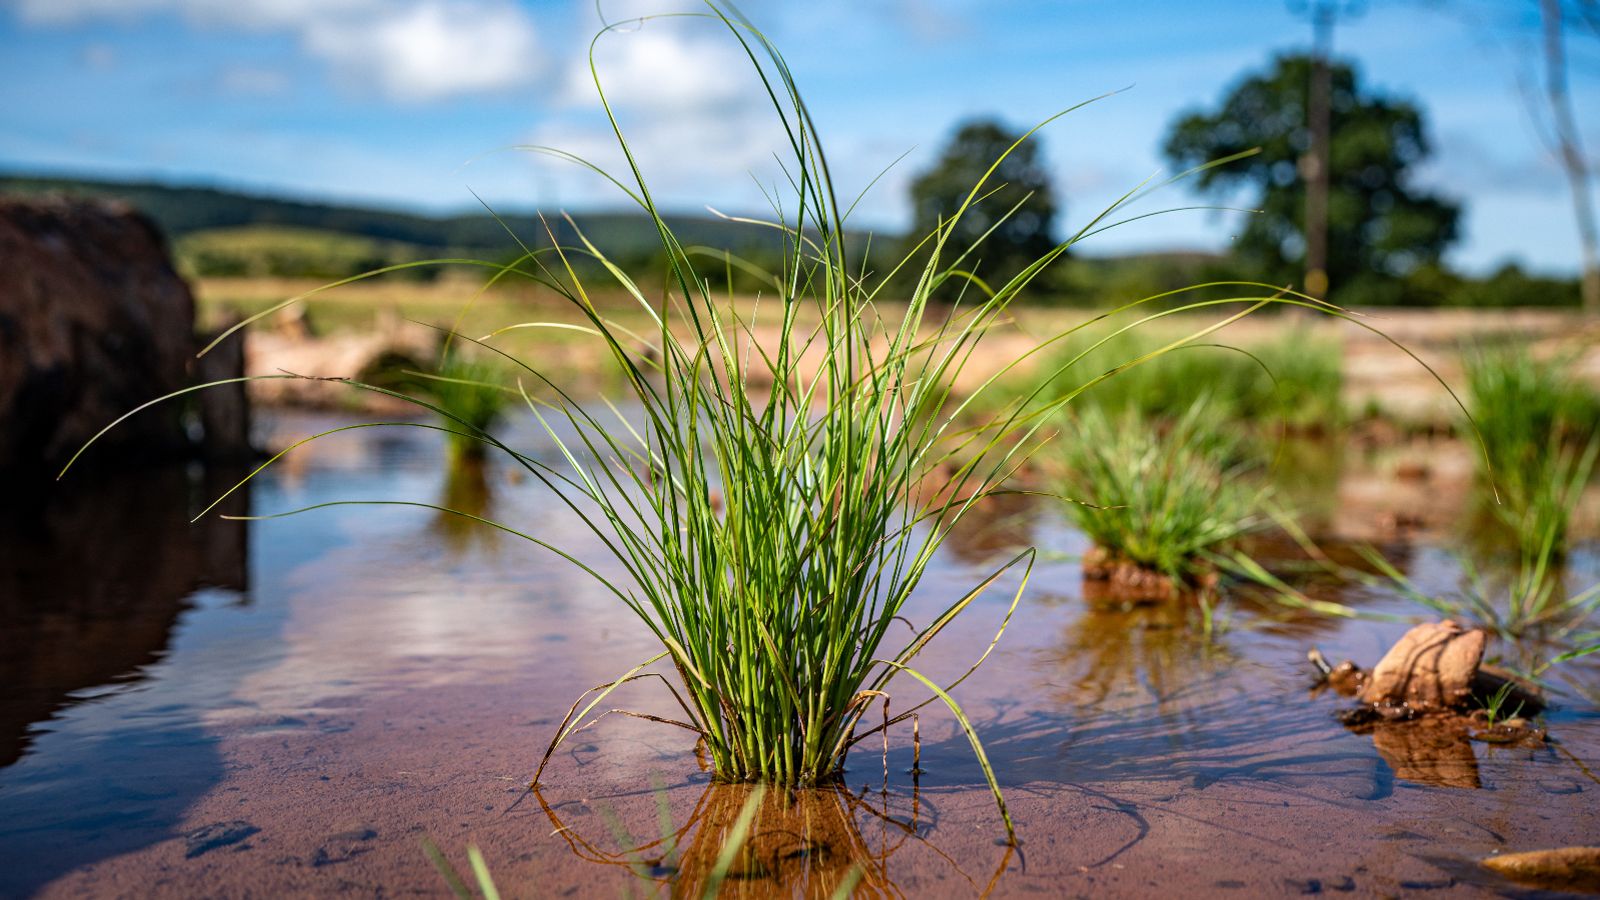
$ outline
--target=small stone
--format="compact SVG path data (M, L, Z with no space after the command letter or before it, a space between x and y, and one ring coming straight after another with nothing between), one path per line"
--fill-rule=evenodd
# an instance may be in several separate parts
M330 835L318 849L312 858L312 866L318 868L329 865L345 862L367 852L372 849L365 844L378 836L377 830L369 828L356 828Z
M1374 668L1361 696L1363 701L1375 705L1404 706L1412 710L1425 711L1465 708L1472 700L1474 683L1487 641L1487 634L1480 630L1467 630L1452 620L1417 625L1406 633Z
M1366 683L1367 673L1350 660L1345 660L1330 669L1325 680L1329 687L1342 696L1355 696L1359 694Z

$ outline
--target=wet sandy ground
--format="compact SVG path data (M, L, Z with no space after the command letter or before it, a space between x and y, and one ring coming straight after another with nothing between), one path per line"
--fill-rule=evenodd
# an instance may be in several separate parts
M614 716L559 752L538 795L523 789L546 742L575 696L655 653L644 630L582 577L517 541L451 527L426 510L348 507L268 523L204 525L248 531L248 569L232 583L199 565L189 583L145 586L134 559L109 584L62 586L81 602L65 619L8 607L7 646L72 641L91 630L124 632L143 655L116 677L39 663L13 675L31 701L14 762L0 769L0 896L128 896L445 895L446 887L419 847L427 835L465 870L465 847L480 846L507 896L697 895L747 788L711 786L682 732ZM1084 601L1074 557L1085 545L1048 510L1023 510L951 543L917 601L923 615L989 571L995 548L1022 537L1048 551L998 652L957 691L999 774L1023 842L1016 850L996 843L1003 831L977 765L950 717L930 709L922 724L924 775L912 778L909 726L892 733L885 780L881 745L865 741L852 757L846 789L769 799L730 893L825 896L854 868L864 895L1300 895L1523 895L1473 863L1485 854L1600 841L1600 714L1593 700L1573 695L1547 717L1555 743L1538 751L1349 733L1331 717L1340 700L1307 691L1306 647L1371 663L1406 626L1306 619L1240 604L1231 611L1231 627L1208 646L1184 609L1105 609ZM357 432L262 481L249 500L260 513L331 499L438 499L444 490L429 443L413 435ZM493 469L487 477L492 514L582 542L576 521L555 511L538 491ZM1009 596L997 590L940 640L928 668L951 677L964 670L997 628ZM41 539L29 588L54 603L42 566L90 566L97 553L71 521ZM1455 563L1425 544L1397 556L1425 584L1451 584ZM180 534L184 503L135 503L152 535ZM1380 593L1344 597L1372 611L1410 611ZM662 694L644 687L622 699L632 709L660 708ZM901 684L896 709L926 696ZM1600 685L1593 668L1581 669L1580 685Z

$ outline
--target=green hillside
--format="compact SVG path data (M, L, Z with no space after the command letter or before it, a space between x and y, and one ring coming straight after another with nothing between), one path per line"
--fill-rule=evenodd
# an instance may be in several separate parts
M313 278L331 280L396 264L438 256L429 248L414 244L328 230L267 225L250 225L199 230L178 236L173 242L174 255L185 274L204 276ZM433 269L421 268L417 273L433 273Z
M519 241L533 248L548 245L543 223L529 210L500 210L505 225L483 212L436 216L402 210L319 203L206 187L23 175L0 175L0 194L61 193L118 198L148 213L170 238L184 272L197 276L271 276L333 279L416 259L451 257L506 260L520 253ZM1184 251L1102 256L1089 252L1073 254L1036 281L1025 298L1027 302L1095 306L1122 302L1195 283L1260 277L1223 254ZM1378 278L1354 301L1360 305L1465 306L1577 306L1579 297L1577 279L1543 277L1509 265L1487 276L1467 276L1439 267L1425 267L1405 278ZM573 213L580 230L626 271L665 273L665 259L654 224L640 212L617 211ZM782 251L781 237L775 230L703 216L669 215L668 223L684 244L729 250L771 270ZM901 243L898 235L881 235L872 241L868 271L885 272ZM860 260L869 246L866 231L846 234L849 251ZM570 226L558 217L549 221L562 245L577 244ZM735 269L731 273L736 289L757 291L762 284ZM718 284L728 272L716 264L703 267L700 274ZM916 271L907 268L888 294L903 290ZM438 269L418 268L404 277L428 280Z
M149 182L126 182L12 175L0 177L0 193L60 193L117 198L148 213L174 242L199 232L257 226L332 232L423 248L425 255L442 255L445 250L497 256L516 252L517 242L506 232L509 225L520 240L531 245L543 244L544 227L531 211L498 210L506 225L484 212L436 216L398 210L325 204L204 187L175 186ZM601 249L624 259L655 253L659 247L657 232L647 217L635 212L586 212L573 215L581 230ZM681 241L737 251L761 251L778 246L775 231L702 216L670 216L666 217ZM572 239L569 227L557 217L550 222L564 244Z
M499 210L505 225L486 213L433 216L401 210L317 203L206 187L0 174L0 193L62 193L116 198L148 213L170 238L181 269L190 276L314 278L332 280L407 261L447 256L506 260L520 253L519 240L534 248L549 243L537 215L526 211ZM1174 288L1212 275L1219 258L1208 254L1160 253L1118 257L1074 256L1039 281L1028 299L1038 302L1096 305ZM656 229L644 214L629 212L585 212L572 215L585 236L628 272L664 272L665 264ZM776 268L782 237L775 230L708 217L667 216L677 238L687 244L730 250L767 268ZM899 235L885 235L874 240L869 270L885 271L892 266L888 256L900 245ZM761 284L742 272L711 264L700 273L717 284L730 273L738 290L760 290ZM859 259L869 246L866 232L847 234L847 247ZM558 217L549 221L563 245L577 244L569 225ZM426 280L440 274L436 267L407 270L404 278ZM902 283L916 276L914 268L901 271Z

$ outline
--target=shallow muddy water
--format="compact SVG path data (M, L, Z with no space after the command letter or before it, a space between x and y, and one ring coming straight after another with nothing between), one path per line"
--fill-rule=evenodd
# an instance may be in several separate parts
M12 514L0 532L0 896L446 894L420 843L431 837L464 872L466 846L479 845L507 896L699 895L748 788L712 785L683 731L615 716L576 737L554 759L538 794L524 790L542 749L575 697L656 653L646 631L581 573L520 541L416 507L346 505L270 522L186 521L236 473L169 471L73 484L40 514ZM875 738L857 746L844 787L764 799L753 838L724 888L737 895L827 896L848 876L865 896L1288 894L1528 895L1475 864L1489 853L1600 842L1600 671L1575 662L1562 699L1546 717L1553 743L1534 751L1392 732L1352 734L1333 719L1342 699L1308 691L1307 648L1371 665L1407 625L1321 619L1237 602L1221 612L1227 627L1208 643L1193 610L1160 606L1124 610L1085 598L1075 558L1086 544L1048 508L1002 507L948 543L914 604L913 621L964 592L1024 540L1045 551L1000 649L955 694L977 726L1017 822L1022 847L1003 847L1001 825L968 744L948 715L929 707L921 723L923 774L913 778L910 723L893 729L886 761ZM230 511L269 513L340 499L467 504L599 560L596 543L539 487L492 463L479 477L444 478L436 436L414 429L349 431L298 453L233 499ZM1460 572L1437 539L1464 515L1448 460L1428 485L1388 483L1349 452L1330 466L1324 449L1320 476L1288 475L1332 531L1377 541L1423 585L1451 586ZM924 668L954 678L979 655L998 627L1016 581L978 603L932 647ZM1391 594L1362 588L1338 597L1372 612L1417 613ZM647 686L614 695L630 709L662 710L666 694ZM276 441L328 425L327 419L277 415ZM892 706L901 710L927 696L902 683ZM1596 555L1583 552L1574 577L1595 577Z

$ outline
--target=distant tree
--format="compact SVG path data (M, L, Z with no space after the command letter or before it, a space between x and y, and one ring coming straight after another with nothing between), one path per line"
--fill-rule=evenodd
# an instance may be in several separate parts
M1412 185L1410 172L1431 153L1422 112L1412 103L1366 90L1349 63L1334 61L1331 72L1331 141L1329 150L1328 275L1333 300L1357 287L1363 297L1381 296L1372 283L1398 284L1394 279L1436 262L1458 235L1459 208L1453 202ZM1296 165L1309 144L1305 107L1312 60L1304 55L1286 55L1275 59L1267 72L1248 75L1225 97L1219 110L1184 114L1172 125L1163 150L1174 167L1185 168L1258 147L1262 152L1242 161L1201 172L1196 179L1201 191L1232 199L1242 191L1253 195L1242 202L1263 212L1246 216L1243 230L1235 244L1236 256L1251 274L1278 283L1299 283L1304 249L1305 186Z
M987 280L1007 280L1056 245L1051 231L1058 205L1042 158L1040 141L1035 136L1013 151L990 178L980 196L988 195L963 214L947 241L943 258L946 264L977 241L1016 205L1022 205L995 229L969 258L971 264L981 266L979 275ZM936 163L916 177L909 189L915 217L909 240L912 246L952 217L990 166L1022 135L991 119L978 119L960 125Z
M1579 243L1583 307L1591 313L1600 313L1600 212L1593 196L1600 167L1593 162L1585 145L1579 110L1592 117L1595 104L1574 100L1569 72L1579 51L1588 55L1577 59L1577 65L1592 69L1592 54L1600 37L1600 0L1431 0L1431 5L1456 14L1495 43L1508 39L1518 61L1517 78L1527 110L1536 124L1536 131L1567 179ZM1583 39L1570 47L1569 38Z

